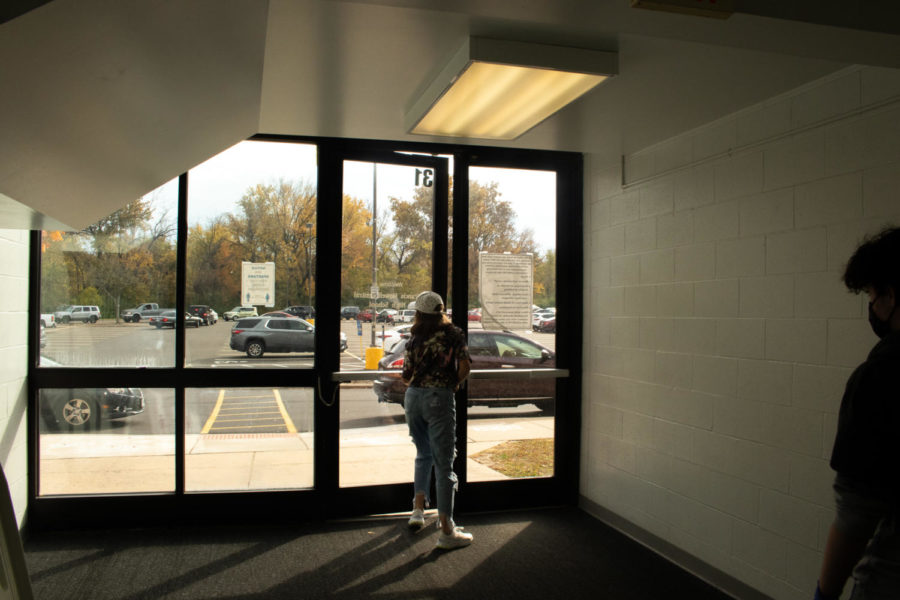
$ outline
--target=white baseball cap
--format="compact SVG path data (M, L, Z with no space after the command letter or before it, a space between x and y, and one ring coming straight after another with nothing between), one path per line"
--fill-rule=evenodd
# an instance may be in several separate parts
M432 291L424 291L418 295L415 301L415 309L420 312L426 314L438 314L442 312L441 309L443 306L443 301L439 294Z

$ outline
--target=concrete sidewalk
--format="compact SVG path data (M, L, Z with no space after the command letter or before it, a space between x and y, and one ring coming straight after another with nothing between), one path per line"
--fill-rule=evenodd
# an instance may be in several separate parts
M100 434L45 434L40 437L40 495L161 492L174 491L174 435L128 435ZM186 436L186 490L191 491L234 491L311 488L313 484L313 433L291 434L190 434ZM340 430L340 485L344 487L411 482L415 452L405 423L377 427ZM471 457L484 450L508 440L548 439L554 436L554 417L519 417L506 419L469 420L467 467L469 481L506 479L504 475L483 465Z

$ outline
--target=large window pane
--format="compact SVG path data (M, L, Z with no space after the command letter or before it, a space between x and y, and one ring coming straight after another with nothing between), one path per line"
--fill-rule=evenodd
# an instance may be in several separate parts
M434 186L433 170L410 166L356 161L344 161L341 278L341 305L342 335L348 345L341 358L341 370L376 369L379 358L389 351L393 340L408 330L413 313L409 306L419 292L431 288Z
M173 367L175 353L172 339L146 327L147 319L161 308L173 307L175 300L175 223L178 190L177 179L165 185L79 232L43 232L41 253L41 322L44 327L41 343L41 354L51 360L46 366L91 367Z
M431 288L433 223L435 182L433 170L411 166L353 161L344 161L341 296L341 328L349 343L341 358L341 370L379 369L389 362L396 345L408 336L414 313L409 306L419 292ZM410 441L402 407L398 403L380 403L370 381L341 386L339 479L341 486L373 485L412 481L415 450Z
M416 450L410 438L403 408L400 404L378 402L372 390L371 382L348 383L341 386L340 423L340 487L347 487L412 482Z
M470 183L469 260L469 345L473 370L494 369L521 370L555 368L555 320L556 172L474 167L469 170ZM555 378L514 378L472 379L468 385L469 406L468 413L468 480L475 481L553 475L555 392Z
M43 496L157 492L172 492L175 488L174 392L166 389L112 388L81 388L77 389L41 389L39 397L39 494Z
M313 472L313 390L306 388L246 388L218 389L186 389L186 453L185 462L187 491L239 491L310 488L314 485Z
M312 145L251 141L242 142L189 171L187 270L185 301L187 310L200 318L199 326L186 334L186 366L199 367L239 366L244 367L312 367L314 360L307 325L314 327L316 228L316 147ZM286 331L271 319L303 320L303 326ZM261 282L259 288L251 289L247 282ZM242 322L243 317L264 317ZM232 334L238 324L242 332ZM267 262L271 264L271 271L265 271Z

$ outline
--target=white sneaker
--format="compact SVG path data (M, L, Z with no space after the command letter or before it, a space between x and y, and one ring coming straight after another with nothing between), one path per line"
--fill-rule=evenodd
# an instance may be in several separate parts
M436 545L437 548L447 550L459 548L467 546L471 544L474 536L471 533L463 532L461 527L455 526L451 534L441 533L438 538Z
M424 509L414 508L412 512L408 522L408 526L412 529L420 529L425 526Z

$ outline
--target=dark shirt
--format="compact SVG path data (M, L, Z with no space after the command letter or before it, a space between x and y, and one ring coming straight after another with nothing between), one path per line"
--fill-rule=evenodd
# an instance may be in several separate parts
M436 387L454 389L458 383L458 361L470 359L464 335L461 329L453 325L447 325L438 329L431 337L424 339L419 336L413 336L407 343L402 377L410 382L410 387Z
M900 464L900 333L895 332L888 335L873 348L866 361L855 370L847 382L839 413L838 429L831 459L831 466L837 473L835 480L836 513L835 526L855 538L870 540L863 557L853 572L858 589L854 597L878 599L900 597L900 486L898 468Z
M900 498L900 382L900 332L892 332L878 343L870 352L867 360L855 369L847 383L840 408L837 432L830 463L832 468L842 475L865 484L869 488L894 498Z

